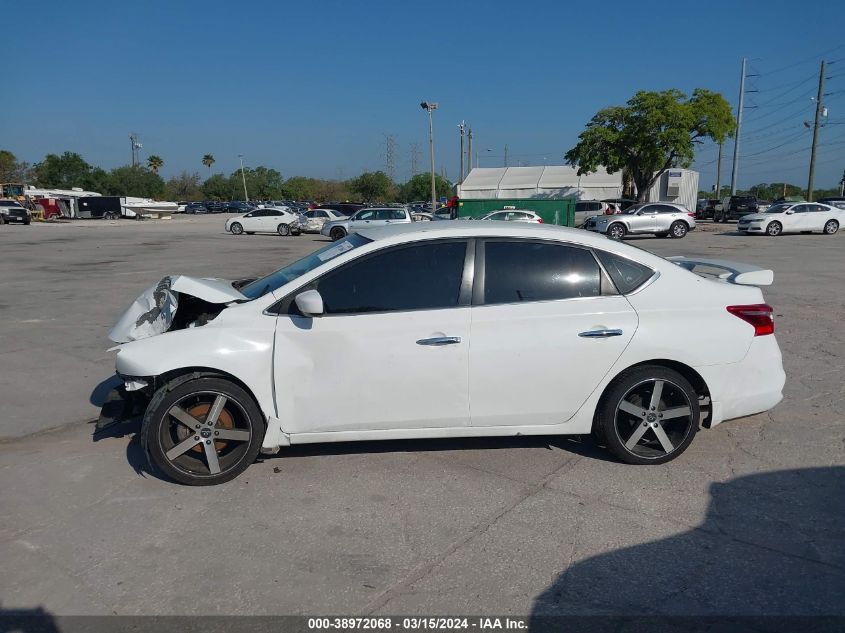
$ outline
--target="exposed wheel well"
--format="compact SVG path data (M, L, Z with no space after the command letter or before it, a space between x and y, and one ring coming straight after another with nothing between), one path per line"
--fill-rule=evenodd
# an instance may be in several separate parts
M251 389L244 382L232 375L224 371L203 367L186 367L170 371L155 377L154 382L154 391L166 385L170 390L183 383L196 378L212 376L224 378L234 383L246 391L254 401L257 407L261 410L260 406L257 399Z
M630 366L620 371L606 386L599 401L600 403L619 375L628 370L647 365L653 365L665 367L674 370L683 376L692 386L699 399L699 405L701 409L701 418L702 424L709 429L710 411L710 394L709 389L705 381L701 375L691 367L681 362L667 359L651 359ZM599 407L595 408L598 412Z

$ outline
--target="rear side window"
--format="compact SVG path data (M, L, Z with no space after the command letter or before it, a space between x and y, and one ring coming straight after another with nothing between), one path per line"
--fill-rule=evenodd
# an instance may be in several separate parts
M653 269L628 259L596 249L595 254L603 265L620 294L627 294L638 288L650 278L654 273Z
M601 295L601 281L600 268L590 251L572 246L544 242L522 241L486 241L485 246L485 266L483 304L490 304L557 300L579 297L595 297Z
M349 263L319 279L309 287L316 288L322 296L327 314L342 314L423 310L456 307L459 303L466 251L466 241L430 242L387 250Z

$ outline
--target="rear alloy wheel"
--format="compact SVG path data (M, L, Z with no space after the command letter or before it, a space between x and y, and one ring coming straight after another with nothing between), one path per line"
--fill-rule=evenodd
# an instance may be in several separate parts
M776 221L771 221L768 225L766 229L766 233L770 236L779 236L782 232L782 227L781 223Z
M153 396L144 418L141 434L142 443L150 460L160 471L177 482L189 485L211 485L229 481L245 470L255 459L260 449L265 430L264 418L250 395L239 386L222 378L204 377L187 381L168 391L168 386L164 386Z
M607 234L611 239L620 240L626 235L627 231L625 227L622 223L617 222L610 225L607 230Z
M346 234L346 232L343 228L339 227L335 227L330 230L330 237L333 241L337 241L344 238Z
M290 235L290 229L289 225L285 224L280 224L277 228L277 233L282 236L286 236Z
M231 224L230 229L231 233L235 235L240 235L244 232L242 224L238 223L239 222L235 222Z
M688 231L688 226L682 221L675 221L670 227L670 233L671 237L679 239L685 237Z
M602 398L596 419L597 435L603 439L607 448L624 462L634 464L660 464L670 461L682 453L692 441L698 429L700 413L697 396L691 385L682 375L668 368L657 366L642 366L627 371L620 375Z
M838 221L834 220L829 220L824 226L823 230L824 234L831 235L837 233L839 229L839 225Z

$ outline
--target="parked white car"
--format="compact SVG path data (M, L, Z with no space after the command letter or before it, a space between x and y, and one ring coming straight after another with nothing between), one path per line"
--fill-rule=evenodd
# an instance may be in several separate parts
M693 213L680 204L665 202L639 204L629 207L624 213L620 214L596 216L588 219L584 225L587 230L603 233L613 239L621 239L629 234L651 234L663 237L683 238L689 230L694 230L696 225Z
M266 207L256 209L245 214L228 219L225 224L225 230L239 236L245 233L250 235L259 232L277 233L283 236L300 234L300 223L299 216L287 207Z
M769 207L765 212L746 215L741 217L738 222L738 230L747 233L757 233L775 236L785 233L818 232L830 235L837 233L841 225L845 220L845 211L826 204L801 202L799 203L781 203Z
M395 224L413 223L411 211L404 207L386 207L382 208L372 207L359 210L351 216L332 221L327 221L319 232L335 241L364 229Z
M482 220L509 221L516 222L536 223L543 224L542 218L534 212L529 210L514 209L512 210L499 210L491 212L477 219Z
M592 434L621 460L634 464L659 464L678 457L689 445L699 428L768 410L780 401L785 378L772 315L758 286L772 283L772 271L712 260L664 259L637 248L580 230L523 223L454 221L364 229L268 275L247 283L168 276L137 299L108 335L120 344L115 366L127 389L148 399L140 437L150 461L167 476L186 484L214 484L232 479L254 461L260 450L271 454L293 443L445 437ZM690 272L704 267L725 272L708 278ZM359 378L386 375L388 381Z
M301 227L303 232L310 233L319 233L326 222L331 221L344 219L347 217L338 211L331 209L317 208L307 211L303 214L304 220Z

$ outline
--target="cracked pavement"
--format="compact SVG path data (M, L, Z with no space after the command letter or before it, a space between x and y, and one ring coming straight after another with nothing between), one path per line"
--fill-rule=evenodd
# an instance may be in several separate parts
M633 244L665 255L686 254L735 259L774 268L776 284L763 291L777 313L777 333L787 374L784 402L770 412L701 431L683 456L663 466L633 467L617 463L587 438L553 437L414 441L293 447L254 465L234 482L212 488L183 488L148 473L131 425L121 426L109 437L93 443L92 426L113 370L106 330L138 293L168 273L232 276L268 271L320 246L319 237L230 236L222 233L223 215L144 223L86 223L1 227L0 261L17 275L3 277L0 304L0 478L0 556L7 572L0 577L1 609L43 609L52 614L572 614L845 615L845 334L839 321L845 312L845 236L798 235L775 238L733 236L732 227L705 225L682 240L632 239Z

